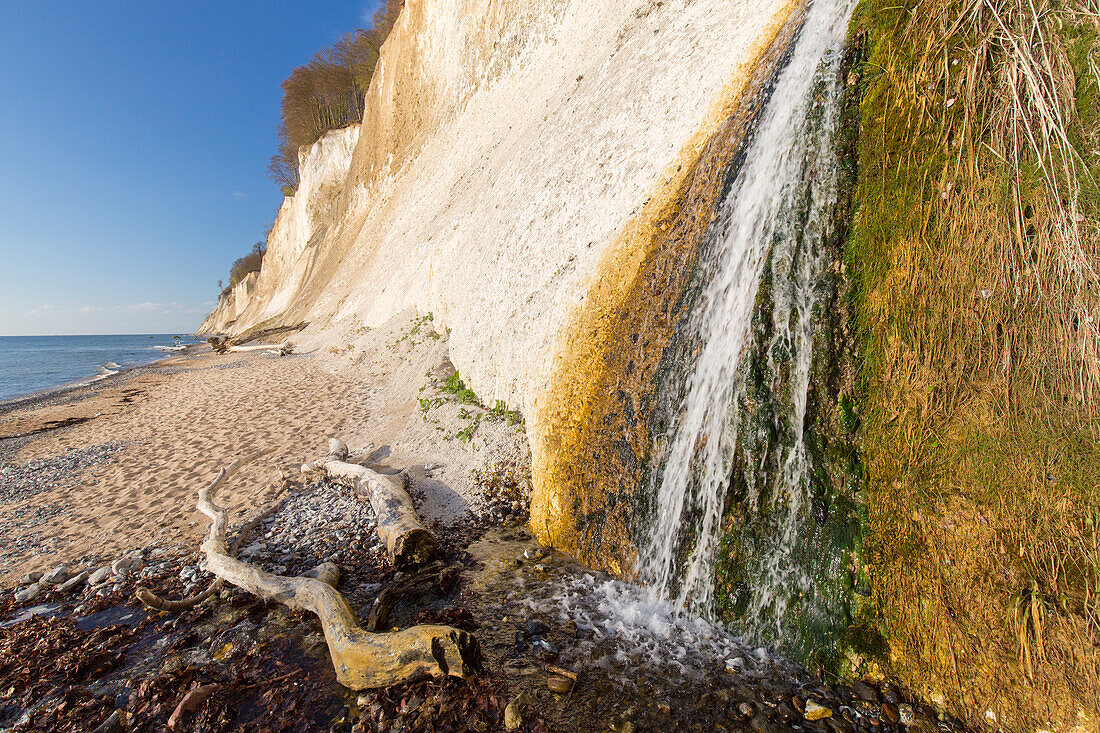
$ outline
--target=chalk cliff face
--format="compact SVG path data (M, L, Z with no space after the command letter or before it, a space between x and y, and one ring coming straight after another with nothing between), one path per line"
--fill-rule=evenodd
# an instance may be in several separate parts
M607 567L622 568L629 562L628 538L585 543L572 524L577 502L590 503L577 462L586 452L587 423L599 415L606 392L645 391L635 368L653 369L672 323L668 312L714 204L757 92L799 3L778 0L409 0L381 53L361 126L331 133L303 154L300 191L285 201L271 235L262 271L253 285L235 289L203 325L203 331L233 333L305 322L310 325L294 339L299 345L342 348L358 334L409 307L434 314L436 329L450 328L450 356L466 383L489 405L498 399L524 411L534 454L536 488L533 527Z

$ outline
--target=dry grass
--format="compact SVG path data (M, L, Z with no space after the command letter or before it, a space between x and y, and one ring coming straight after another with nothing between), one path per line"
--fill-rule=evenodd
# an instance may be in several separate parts
M1059 8L1030 0L921 0L910 6L865 2L858 21L868 44L860 138L860 182L851 253L860 281L860 319L866 343L864 416L870 524L866 550L876 584L876 602L896 674L973 719L992 711L1009 729L1100 718L1100 565L1097 529L1100 518L1100 423L1097 419L1100 379L1100 279L1100 197L1094 176L1099 158L1095 141L1100 74L1092 57L1099 16L1094 5Z

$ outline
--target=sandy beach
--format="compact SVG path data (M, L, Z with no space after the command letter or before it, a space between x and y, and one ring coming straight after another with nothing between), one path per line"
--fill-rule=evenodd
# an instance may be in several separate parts
M61 562L105 561L151 543L196 548L206 528L205 518L194 509L196 493L228 462L261 449L272 452L239 472L218 494L232 518L254 513L261 498L285 469L298 479L300 464L324 454L329 436L340 435L360 458L384 470L407 469L420 511L428 521L447 526L482 508L472 471L502 460L523 463L527 451L521 428L501 420L481 420L469 443L454 437L469 424L470 405L460 406L445 398L427 414L418 409L418 398L433 395L451 372L444 338L424 328L410 338L415 316L404 315L358 339L359 357L320 353L279 356L265 350L216 355L205 346L87 387L0 405L0 586L9 586L23 573L46 570Z

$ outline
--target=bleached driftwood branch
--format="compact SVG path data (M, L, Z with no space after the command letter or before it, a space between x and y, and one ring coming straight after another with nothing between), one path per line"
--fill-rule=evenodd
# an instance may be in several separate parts
M391 562L398 567L420 564L429 558L436 545L436 538L418 519L413 503L405 489L406 478L403 474L391 475L380 474L363 466L347 462L348 448L341 440L332 437L329 444L329 455L324 458L304 464L301 469L303 473L322 472L330 479L353 487L358 497L371 503L377 519L377 532L387 548Z
M220 578L215 578L206 589L196 594L177 600L162 598L144 587L138 587L135 592L135 597L148 607L157 610L178 613L192 609L206 600L221 592L226 583ZM280 485L273 490L268 501L268 506L240 529L229 551L230 556L237 557L241 546L259 524L280 506L279 497L290 487L290 476L286 471L282 471ZM226 469L223 481L247 462L254 460L264 454L257 454L246 459L236 461ZM337 586L338 580L329 584Z
M354 690L378 688L426 677L451 676L468 679L480 670L480 651L476 638L462 630L440 625L416 626L392 633L370 633L360 627L353 611L340 593L322 579L278 576L231 557L226 546L227 513L212 502L214 493L225 479L228 469L223 469L212 483L199 492L198 509L211 520L210 530L202 546L208 569L221 579L265 599L278 601L292 608L309 611L319 616L338 680L342 684ZM317 570L322 574L328 571L323 566Z

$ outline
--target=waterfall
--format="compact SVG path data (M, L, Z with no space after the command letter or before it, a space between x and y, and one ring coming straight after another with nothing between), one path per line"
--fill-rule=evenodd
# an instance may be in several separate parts
M746 448L743 406L754 398L746 392L744 355L751 344L762 281L769 283L770 308L764 372L784 374L782 394L773 395L774 475L766 488L748 477L743 500L751 511L768 515L769 532L753 553L753 592L742 610L742 626L765 642L782 637L790 598L811 592L811 578L795 557L796 540L809 516L812 502L804 428L812 357L813 315L824 265L824 245L830 233L830 214L837 197L838 163L834 146L842 98L841 59L853 0L813 0L746 148L745 160L723 200L697 267L697 297L681 341L689 344L686 372L664 397L669 406L668 430L655 436L649 493L652 515L640 539L637 575L656 595L682 609L711 617L715 598L715 565L722 533L726 498L737 453L759 464L767 458Z

